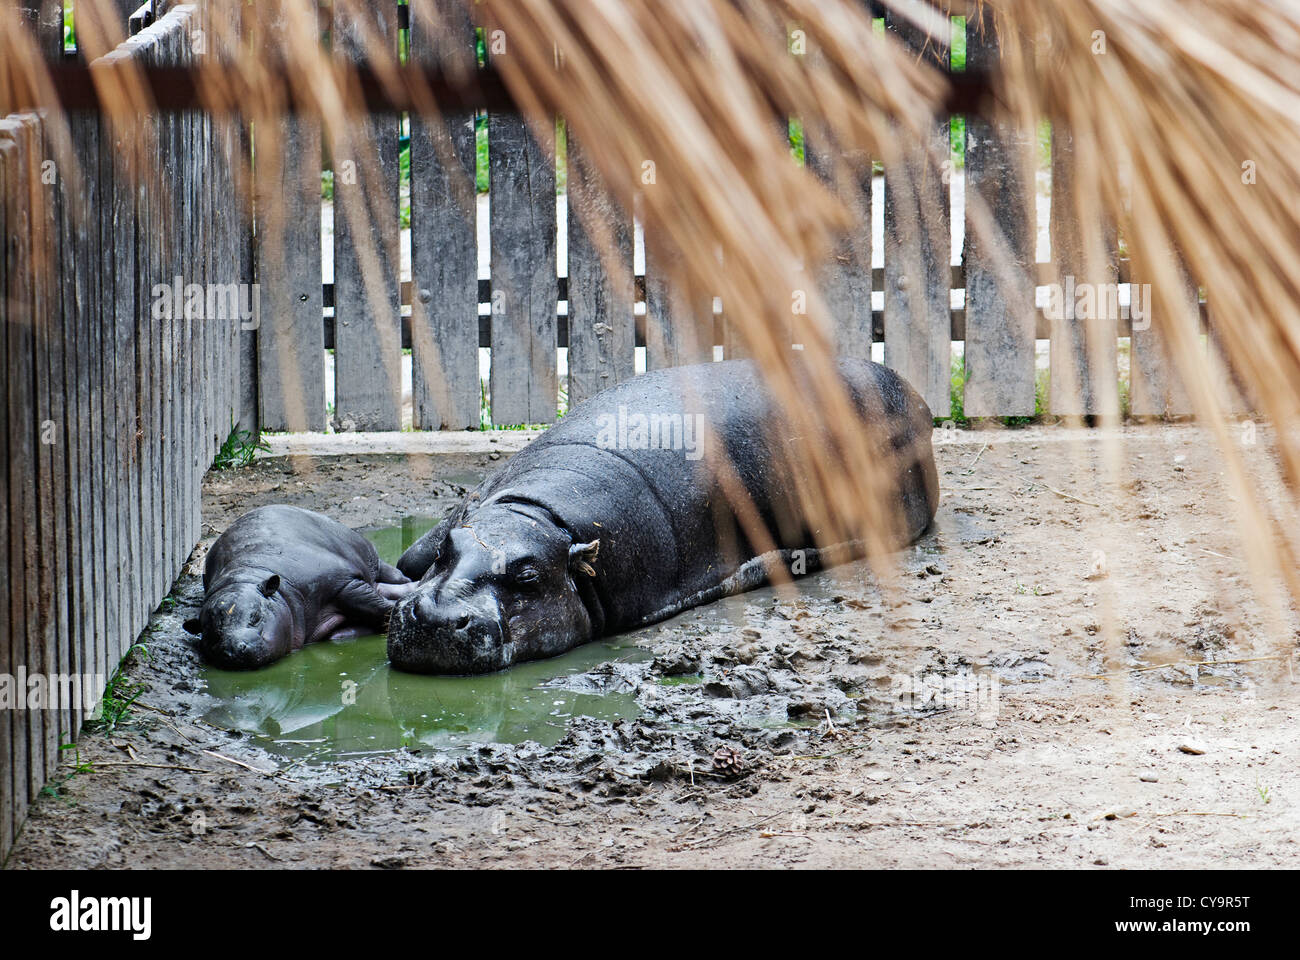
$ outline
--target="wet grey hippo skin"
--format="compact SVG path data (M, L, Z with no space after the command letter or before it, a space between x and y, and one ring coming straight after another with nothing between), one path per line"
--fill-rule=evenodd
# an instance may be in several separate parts
M200 636L199 651L207 662L226 669L249 669L263 666L314 641L385 632L396 599L415 589L415 584L392 566L381 562L374 546L360 534L323 515L292 506L276 505L257 508L241 516L218 538L207 555L204 574L205 597L199 617L186 622L185 629Z
M398 569L421 583L397 605L390 623L388 654L393 667L416 672L480 673L559 653L598 637L652 623L694 606L767 583L767 562L777 558L795 575L823 566L814 535L791 505L800 444L781 423L753 363L740 360L667 369L641 375L590 398L513 458L401 557ZM899 539L910 543L928 527L938 506L938 481L931 448L932 414L917 393L891 370L865 360L844 360L839 370L896 483ZM699 443L724 452L776 543L779 557L762 559L732 517L723 490ZM677 449L643 443L637 415L678 418ZM861 556L861 544L849 544L848 553Z

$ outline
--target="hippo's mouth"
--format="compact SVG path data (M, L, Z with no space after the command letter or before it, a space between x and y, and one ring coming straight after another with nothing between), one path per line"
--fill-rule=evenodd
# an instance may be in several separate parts
M431 674L470 675L496 672L513 664L513 644L505 642L500 624L490 619L465 617L431 626L421 622L415 611L415 599L414 595L400 602L391 614L387 643L388 658L394 668L405 672Z
M207 643L206 638L200 645L200 652L205 662L219 669L237 671L258 669L284 656L288 651L273 650L263 644L242 643L225 639Z

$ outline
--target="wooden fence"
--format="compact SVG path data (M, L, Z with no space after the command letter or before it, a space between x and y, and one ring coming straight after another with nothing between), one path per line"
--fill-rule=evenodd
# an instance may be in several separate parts
M367 150L334 157L334 283L322 283L319 172L292 159L273 170L259 158L258 181L284 201L283 230L258 230L266 245L257 258L266 320L246 349L258 404L246 406L244 420L271 430L324 430L330 403L339 429L400 429L401 347L411 350L412 422L416 429L462 429L480 426L479 347L490 348L490 418L495 425L552 422L557 410L557 347L567 347L569 403L633 375L635 348L645 347L645 367L671 365L735 352L724 321L708 304L672 303L654 262L634 276L631 225L620 207L603 198L568 195L568 276L557 277L556 167L516 115L488 115L490 279L480 280L475 213L475 115L461 113L436 124L410 118L410 280L398 276L400 117L374 116ZM1035 286L1090 280L1093 284L1139 282L1117 253L1106 275L1086 278L1075 218L1064 201L1051 204L1052 263L1035 263L1037 176L1021 159L1039 156L1034 138L972 116L965 130L965 191L984 197L1018 267L1018 288L999 281L993 251L983 248L968 221L960 264L951 263L949 178L928 167L919 151L884 173L884 266L872 269L871 176L866 172L841 198L860 213L861 227L819 277L847 353L870 357L873 344L883 343L883 359L919 387L937 417L949 416L953 343L964 341L964 414L977 417L1028 416L1036 413L1036 341L1050 340L1050 410L1057 415L1103 413L1106 389L1116 394L1118 337L1130 337L1131 412L1135 417L1190 414L1188 395L1171 381L1156 332L1117 318L1088 325L1051 318L1034 305ZM407 35L411 62L454 70L476 70L476 29L457 0L388 0L373 7L371 28L394 45ZM320 151L320 124L296 118L275 132L287 159ZM362 282L362 251L352 227L368 217L382 261L379 299ZM582 225L602 217L621 244L622 270L611 276ZM966 27L967 70L987 70L998 60L996 36L972 23ZM1072 176L1068 135L1053 134L1050 173L1054 196L1065 197ZM675 353L661 325L703 327L703 349L690 356ZM354 56L353 25L335 22L334 56ZM832 161L810 141L806 159L814 171L830 179ZM424 36L422 4L447 28L437 37ZM383 174L366 183L340 174L368 163ZM326 349L334 350L335 395L326 397ZM1110 343L1111 362L1096 370L1096 338ZM1193 318L1205 311L1191 285L1182 299ZM948 151L949 125L934 128L935 147ZM883 292L883 309L871 309L873 291ZM927 53L947 68L948 52ZM951 292L960 290L964 304L951 307Z
M58 710L31 704L25 678L108 677L145 627L200 536L200 481L238 413L238 323L157 310L156 284L237 282L249 276L246 229L232 207L239 136L234 124L191 113L172 113L115 130L97 116L71 115L70 142L60 142L63 127L30 113L0 118L0 331L0 386L5 422L0 434L0 538L8 547L0 580L0 669L15 699L0 709L0 860L7 854L30 802L55 771L62 752L85 718L85 704L61 698ZM180 6L108 56L162 65L188 62L199 12ZM41 29L51 59L62 55L62 31Z

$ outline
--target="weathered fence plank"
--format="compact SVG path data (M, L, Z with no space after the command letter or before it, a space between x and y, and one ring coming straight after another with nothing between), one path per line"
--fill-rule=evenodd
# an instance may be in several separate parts
M138 415L136 320L137 316L136 216L135 189L131 174L136 167L138 127L122 123L114 130L113 217L115 295L116 425L121 543L119 568L124 597L121 607L127 632L137 633L143 621L142 563L140 465L138 450L138 432L141 428ZM115 51L107 56L125 57L127 53Z
M206 390L186 392L181 399L182 415L186 423L186 442L191 504L191 528L186 541L191 547L201 534L201 524L198 509L204 468L210 461L211 425L207 417ZM183 192L186 209L191 209L202 173L193 149L201 135L197 113L184 113L181 118L181 148L184 158L184 181ZM186 316L183 322L189 354L184 363L191 377L202 377L210 347L206 340L207 323L197 318ZM191 218L183 233L186 262L191 263L201 242L200 228ZM318 186L314 195L319 196Z
M579 146L570 135L567 141L568 261L567 363L568 377L568 403L570 408L596 393L633 376L635 358L633 228L630 197L616 199L599 183L593 170L583 160Z
M124 335L132 339L131 362L128 374L133 381L133 399L129 413L130 423L129 444L131 465L133 565L135 596L132 621L133 631L137 633L144 628L149 613L148 600L153 588L152 558L155 535L152 402L155 385L152 361L152 322L147 298L155 272L150 241L155 228L149 221L151 194L145 172L149 156L145 143L152 134L153 124L150 118L138 117L134 120L131 150L135 162L121 182L130 184L125 200L124 219L127 228L134 236L134 253L126 273L118 276L131 278L133 294L125 304L119 296L119 319L127 328ZM147 58L152 40L152 32L134 35L123 44L132 60L139 61Z
M885 363L900 373L922 394L935 417L948 417L950 410L951 358L949 285L951 252L949 185L941 172L932 165L923 146L905 144L899 149L900 161L885 171L885 283L884 287ZM914 27L887 18L887 25L916 50L923 50L926 37ZM946 118L935 128L929 148L939 157L948 157L948 122ZM949 64L948 46L931 44L923 55L945 69Z
M648 370L678 365L712 361L715 342L713 303L711 296L683 289L684 284L674 282L674 278L682 276L679 254L672 249L655 247L650 237L646 243L645 290L646 313L645 321L646 366Z
M23 589L23 580L15 577L15 555L20 549L22 530L17 518L11 523L11 505L16 492L11 477L17 452L11 445L11 420L15 407L11 368L17 359L9 353L10 332L19 322L14 313L19 304L11 295L10 258L10 198L15 189L13 153L7 141L0 140L0 299L0 396L7 410L0 431L0 530L3 534L4 553L0 555L0 671L13 677L20 662L19 652L20 637L11 602L16 603L16 594ZM0 710L0 791L8 800L0 806L0 856L11 848L18 824L18 806L12 799L20 795L17 786L18 755L26 750L23 727L15 710Z
M190 144L187 154L195 168L191 194L194 253L191 259L192 268L200 282L211 282L211 260L212 252L209 197L211 187L208 163L210 147L210 120L204 113L194 113L190 121ZM219 399L223 355L224 351L222 323L214 317L205 316L201 324L206 365L205 378L210 387L204 392L205 400L206 444L202 463L208 464L229 434L230 422L221 413ZM182 55L190 61L188 37ZM192 6L185 9L191 17L194 10Z
M167 400L163 403L165 466L163 480L166 499L164 521L166 552L164 567L166 583L170 584L179 563L178 555L187 552L181 536L183 498L180 494L186 463L182 453L182 434L180 420L180 404L186 385L180 376L180 363L184 346L182 334L184 311L175 310L174 305L164 322L164 356L163 373ZM184 240L184 157L182 147L185 118L182 114L168 113L159 118L163 136L162 185L168 200L165 211L164 268L156 283L166 283L172 278L183 273L188 262L189 249ZM159 63L174 64L182 62L182 33L172 30L162 37Z
M966 325L964 358L965 372L963 407L966 417L1031 416L1035 413L1035 360L1034 245L1035 240L1034 141L1030 135L1008 124L994 124L974 115L966 118L966 182L965 279ZM967 70L992 70L1000 53L992 11L986 8L984 22L968 21ZM982 235L975 218L975 208L981 201L1002 242L1001 254L991 237Z
M333 143L335 206L335 369L336 419L343 430L399 430L402 425L399 265L399 117L380 113L356 124L346 141ZM358 9L335 8L334 46L337 53L355 61L378 54L378 48L397 48L396 6L369 7L358 22L351 19Z
M1099 244L1104 250L1089 250L1080 226L1088 220L1089 212L1076 209L1075 177L1091 175L1077 169L1069 132L1055 125L1052 134L1051 250L1058 277L1053 296L1059 297L1061 309L1053 311L1050 334L1050 412L1056 416L1075 417L1118 413L1117 318L1108 311L1109 292L1118 284L1115 235L1111 231ZM1078 316L1080 284L1088 284L1095 293L1092 309L1085 304L1084 316Z
M39 648L30 651L29 671L54 677L61 670L61 641L66 632L66 611L55 599L60 595L63 560L58 547L66 520L58 506L65 482L54 447L53 434L63 426L60 390L53 378L54 368L59 365L57 331L56 251L50 225L52 215L49 202L52 188L45 183L43 165L46 158L40 121L35 114L19 114L20 132L28 170L30 239L28 243L33 301L32 326L35 395L34 420L27 428L35 430L36 491L35 536L39 573L34 612ZM32 754L31 800L43 782L43 772L57 754L60 717L47 693L38 717L40 755Z
M183 465L179 457L177 407L183 385L179 380L180 334L184 311L176 311L174 307L162 320L162 433L163 437L161 478L164 501L163 520L163 538L164 552L162 566L164 588L171 583L177 555L183 548L178 536L179 523L177 486ZM167 283L171 278L186 273L187 253L183 240L183 209L180 204L184 195L181 151L179 145L184 119L180 114L169 113L159 117L161 151L160 162L161 196L165 198L162 220L162 262L155 283ZM181 63L181 38L178 32L168 32L161 37L157 49L157 62L161 64Z
M23 428L32 432L36 481L34 521L30 531L39 568L36 590L27 592L36 643L28 649L28 672L52 676L59 668L59 611L54 602L58 592L59 560L57 551L56 486L63 481L56 474L52 445L46 442L46 432L55 426L55 388L51 381L51 295L53 256L49 226L50 216L41 169L44 159L39 119L33 114L19 114L21 143L28 174L28 221L30 236L26 245L33 307L30 330L35 392L34 418ZM44 772L57 754L58 712L42 709L32 724L40 733L30 741L29 800L34 800L44 781Z
M135 187L132 176L137 130L128 127L117 134L118 148L114 173L114 250L117 407L117 430L119 479L123 496L119 518L123 540L121 577L128 596L123 608L128 632L135 633L143 621L141 612L143 608L140 467L138 441L141 425L138 414L140 391L137 379L138 360L136 336L137 251Z
M492 294L490 390L492 419L496 426L554 422L558 404L557 340L556 191L553 131L544 144L538 144L522 117L489 115L489 158Z
M63 246L74 271L72 312L75 334L76 391L77 423L75 439L69 436L69 444L75 443L75 468L69 471L77 478L77 492L72 514L78 525L80 550L77 579L81 637L76 661L82 674L94 674L106 632L105 597L104 513L101 498L103 478L100 460L102 391L98 268L99 244L98 125L95 119L82 113L69 117L73 170L62 170L58 180L62 201ZM74 711L72 731L80 729L85 710Z
M1258 408L1258 403L1233 366L1223 340L1223 335L1219 332L1224 321L1221 313L1212 304L1209 309L1209 331L1207 343L1210 378L1221 410L1226 414L1234 417L1255 412Z
M413 426L424 429L464 429L480 425L480 385L478 355L478 278L475 115L471 113L453 113L436 120L411 115L410 195L412 284L411 319ZM410 55L414 62L441 65L446 72L468 78L477 70L474 26L456 0L416 0L411 9Z
M7 613L14 671L39 672L42 663L37 613L40 579L35 496L37 480L35 439L32 412L37 391L34 365L33 322L35 299L31 258L30 167L20 123L16 119L0 120L0 152L5 168L8 235L6 239L9 312L6 334L8 353L8 405L10 522L9 571L11 602ZM43 764L43 717L40 711L15 712L10 795L17 806L30 801L32 781L38 780ZM22 817L21 808L9 811L15 835Z
M209 388L197 394L196 425L198 463L199 469L210 461L217 443L218 425L215 421L211 384L213 363L214 333L208 320L201 317L192 317L191 327L196 344L196 373ZM191 245L187 260L193 270L198 261L203 242L203 229L198 209L202 188L200 182L203 173L201 157L202 122L199 114L191 114L186 125L184 149L191 175L187 177L185 207L192 212L187 233L187 242Z
M323 309L321 282L321 127L318 120L296 116L277 119L260 118L254 136L258 228L256 268L261 300L261 324L256 333L258 414L261 427L270 430L324 430L326 411L323 335L320 320ZM339 177L335 171L336 259L340 256L338 244Z
M154 608L152 600L164 589L161 560L165 551L162 523L165 507L162 485L161 407L164 387L162 378L163 322L153 309L153 286L163 274L163 189L158 177L164 147L159 138L161 117L153 116L144 121L145 143L153 145L153 154L146 153L137 188L138 207L136 216L138 260L137 333L142 363L138 376L144 394L141 408L142 430L142 513L145 541L143 548L144 605L142 612L145 622ZM145 62L158 62L161 39L155 31L141 36L136 57Z
M873 246L873 164L871 158L856 150L848 150L828 141L829 132L810 118L803 118L805 166L831 191L850 213L853 225L848 232L839 238L829 260L815 274L834 334L836 351L840 356L870 359L874 337L872 304L873 282L872 260ZM821 62L824 55L815 47L795 54ZM800 42L807 44L806 32Z
M1180 264L1166 264L1167 271L1177 273L1179 284L1168 299L1176 305L1174 315L1160 318L1162 323L1153 322L1153 295L1144 294L1143 282L1145 270L1135 268L1133 285L1130 292L1130 413L1136 417L1161 417L1184 416L1193 412L1191 398L1167 348L1169 329L1180 328L1199 343L1199 296L1197 286ZM1139 306L1140 317L1135 314L1134 305Z
M99 201L95 211L98 245L93 266L96 272L97 314L94 318L97 330L100 393L96 404L99 435L98 456L99 508L102 512L104 634L96 650L95 673L106 674L117 640L125 631L128 614L124 604L126 593L123 575L125 560L123 518L125 491L121 481L118 407L121 401L117 383L116 290L115 178L117 167L115 160L119 134L106 119L95 118L97 153L87 164L97 180Z
M242 174L241 127L232 117L208 117L210 128L209 141L217 151L209 163L212 173L210 188L211 219L218 241L213 247L221 252L223 273L218 274L218 282L252 284L253 280L242 239L251 220L247 215L246 198L251 195L243 189ZM224 386L227 391L227 424L234 422L255 435L259 425L241 422L244 396L244 370L241 357L245 319L241 317L228 323L226 348L223 352L227 370ZM219 13L223 17L229 16L231 32L227 35L213 29L211 19L218 14L210 5L197 9L205 36L216 37L217 45L199 53L191 51L192 56L230 61L237 56L234 37L238 35L242 10ZM250 327L260 321L260 306L253 301L259 295L253 287L249 297L255 313L247 322ZM197 509L197 496L192 502Z
M37 174L35 182L33 234L34 264L43 301L38 300L36 322L38 378L43 378L44 416L38 416L38 434L43 472L38 493L42 528L41 558L50 575L48 589L42 592L42 612L46 651L46 667L52 678L69 675L80 634L75 607L68 602L74 580L75 532L70 505L75 478L69 474L68 448L76 436L75 404L69 402L69 385L75 395L75 376L70 379L67 367L67 323L74 315L63 307L72 272L64 261L57 182L59 170L48 125L33 117L29 132ZM50 767L56 762L60 746L71 727L70 705L60 689L50 687L45 748Z
M839 239L829 262L818 272L819 286L835 332L836 351L840 356L870 359L873 340L872 319L872 161L864 156L845 156L824 142L805 133L805 155L808 168L822 181L851 212L855 227Z

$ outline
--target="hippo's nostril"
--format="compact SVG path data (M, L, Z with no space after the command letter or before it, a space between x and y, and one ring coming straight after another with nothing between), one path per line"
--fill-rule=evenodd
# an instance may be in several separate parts
M427 624L433 624L437 615L436 606L428 596L420 598L414 607L413 614L413 618L418 621Z

